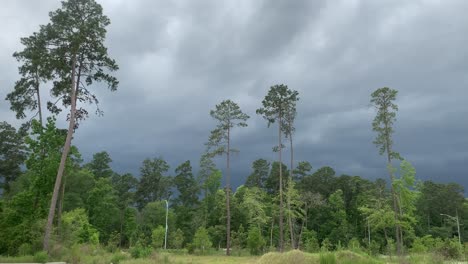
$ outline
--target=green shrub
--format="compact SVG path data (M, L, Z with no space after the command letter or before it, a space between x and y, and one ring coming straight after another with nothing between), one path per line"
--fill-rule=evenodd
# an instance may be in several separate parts
M158 226L158 227L152 230L152 244L155 249L162 248L164 243L165 233L165 228L161 226Z
M357 238L353 237L348 243L347 247L349 250L356 251L360 251L360 247L361 247L359 240Z
M184 234L182 230L180 229L178 229L172 234L170 242L173 247L173 248L177 249L181 249L183 245L184 239Z
M111 263L116 264L118 264L122 262L122 261L127 259L127 255L120 253L116 253L114 254L113 254L111 259Z
M331 241L327 238L325 238L322 242L321 250L324 251L330 251L332 249L332 245Z
M450 239L446 239L443 244L438 246L437 252L443 256L448 259L460 259L463 255L463 249L459 242L458 238L457 237Z
M308 238L305 243L305 251L311 253L315 253L320 251L320 247L318 241L315 237L310 237L312 238Z
M323 252L321 253L319 258L320 264L336 264L337 262L335 254L331 252Z
M24 243L20 245L18 249L18 255L21 256L31 255L32 253L32 248L30 244L28 243Z
M247 242L247 246L249 249L251 254L254 255L258 255L262 253L263 252L263 248L265 245L265 241L261 234L260 228L256 227L251 227L248 233Z
M43 251L40 251L36 253L33 258L34 262L42 263L46 263L48 261L48 257L47 252Z
M152 248L143 246L139 243L136 246L132 247L129 249L130 253L133 258L144 258L150 256L152 252Z
M373 256L375 256L379 254L380 250L380 244L376 241L372 240L370 244L369 246L368 244L367 250L368 254L369 254Z
M196 249L200 250L200 251L203 255L207 250L211 248L212 244L212 243L208 234L208 232L205 228L201 227L196 231L196 232L193 239L193 244Z

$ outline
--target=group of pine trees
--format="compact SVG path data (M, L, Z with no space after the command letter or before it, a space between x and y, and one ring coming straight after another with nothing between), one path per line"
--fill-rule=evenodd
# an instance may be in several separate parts
M17 254L20 249L53 251L51 244L70 246L77 243L103 244L111 248L144 246L194 249L225 248L229 256L231 249L249 248L252 254L258 254L272 248L282 251L286 248L297 248L314 252L320 248L333 249L348 245L360 245L376 252L403 252L428 236L437 241L460 235L448 215L454 215L462 221L468 213L462 187L456 184L441 184L416 180L414 167L394 150L392 137L397 108L395 103L397 91L386 87L375 90L370 99L377 112L371 128L378 134L374 142L385 156L389 182L379 179L371 182L358 176L338 175L329 166L314 170L308 161L294 162L293 139L299 94L285 85L273 85L269 90L256 113L264 118L268 126L275 125L278 132L277 142L271 142L279 159L272 162L261 158L252 162L252 172L241 186L234 190L231 185L230 158L235 149L231 140L232 130L247 126L249 116L232 100L221 101L209 114L218 123L208 136L206 151L200 159L198 172L194 174L190 160L184 161L172 171L167 162L161 157L143 160L138 178L128 173L120 175L110 168L111 158L107 152L96 153L91 162L84 164L77 148L71 144L73 135L79 129L78 124L89 115L83 103L99 105L93 90L95 82L104 82L111 91L117 90L118 80L109 73L118 69L116 62L108 56L104 41L109 20L102 12L102 7L93 0L67 0L59 10L50 13L50 22L28 37L21 39L24 49L13 56L20 62L19 72L21 77L7 98L18 118L25 118L31 112L36 114L18 130L5 122L0 123L0 173L2 188L0 203L0 254ZM44 118L40 93L47 89L56 101L45 103L52 116ZM57 129L55 115L68 108L68 129ZM226 157L225 186L221 186L222 173L213 160L217 155ZM289 166L283 162L283 148L289 148ZM166 215L169 228L165 238Z

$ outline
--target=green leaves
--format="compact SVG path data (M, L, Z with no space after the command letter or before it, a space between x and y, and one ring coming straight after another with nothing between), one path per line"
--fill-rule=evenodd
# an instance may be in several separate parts
M372 126L373 130L377 132L377 136L373 143L379 147L379 152L381 155L387 151L392 158L396 158L400 159L399 154L391 150L391 146L393 145L392 137L391 137L394 132L393 125L396 120L396 111L398 111L398 106L392 102L396 100L397 90L394 90L387 87L382 88L378 89L371 94L371 99L370 101L377 111L376 117L373 119Z
M215 106L215 109L210 111L211 117L215 119L218 123L215 129L211 131L208 142L206 144L208 151L207 151L211 157L218 155L222 155L228 152L227 146L230 139L229 136L230 132L233 127L246 127L247 125L246 121L250 118L247 114L243 113L238 105L234 102L230 100L224 100L219 104ZM237 152L233 149L229 149L229 152Z
M297 91L290 90L286 85L280 84L282 85L277 85L271 86L269 91L262 102L263 107L256 110L256 113L262 116L267 121L269 126L276 121L280 119L285 119L287 116L289 120L293 120L295 116L296 112L295 107L296 101L299 100Z
M24 144L23 138L20 134L16 129L6 122L0 122L0 180L3 193L8 193L10 190L10 183L16 179L21 173L21 169L20 167L26 159L26 148Z
M147 159L143 161L143 164L140 170L141 176L140 181L138 185L136 195L138 207L141 210L147 203L157 201L164 198L168 198L170 194L169 187L171 184L169 177L164 175L169 169L169 166L166 161L161 158L157 158L153 159Z

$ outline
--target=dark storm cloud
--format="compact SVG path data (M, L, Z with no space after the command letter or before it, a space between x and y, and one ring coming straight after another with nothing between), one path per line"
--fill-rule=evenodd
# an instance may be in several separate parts
M243 110L251 116L248 128L235 130L232 143L242 151L233 158L233 175L239 185L250 172L250 163L257 158L275 159L271 149L276 142L276 128L267 128L266 121L254 114L270 85L284 83L300 92L295 140L296 160L309 160L315 169L327 165L332 166L338 174L361 175L368 178L385 177L385 160L371 143L375 136L371 129L371 122L375 113L369 105L369 94L378 87L388 86L399 90L398 104L400 108L395 135L395 149L415 165L420 178L441 181L456 181L468 187L465 169L468 159L468 129L466 104L468 80L468 18L464 14L468 4L463 1L192 1L127 1L105 0L100 2L113 23L109 26L107 43L111 54L119 62L120 70L116 74L121 84L117 93L96 89L106 116L99 118L93 116L80 126L74 141L87 161L96 151L107 150L114 160L113 167L120 172L130 171L136 174L143 158L162 156L174 167L189 158L196 166L210 130L216 125L209 116L209 110L222 100L229 98L239 103ZM47 22L47 12L59 6L58 1L18 1L8 0L0 12L8 23L3 23L0 50L0 96L4 97L17 78L17 64L10 55L20 48L19 38L31 34L39 25ZM18 124L5 101L0 104L0 119Z

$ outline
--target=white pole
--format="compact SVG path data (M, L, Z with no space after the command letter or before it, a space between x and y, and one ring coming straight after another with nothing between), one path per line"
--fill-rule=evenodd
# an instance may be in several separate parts
M164 249L167 249L167 240L168 224L168 202L167 200L163 200L166 202L166 223L165 234L165 238Z

